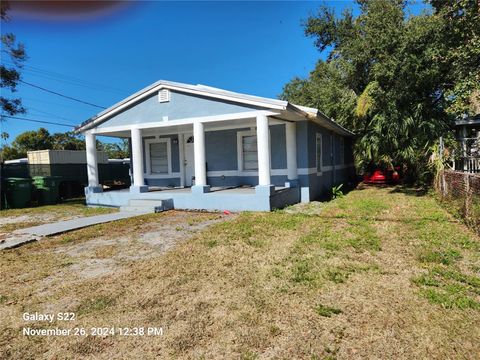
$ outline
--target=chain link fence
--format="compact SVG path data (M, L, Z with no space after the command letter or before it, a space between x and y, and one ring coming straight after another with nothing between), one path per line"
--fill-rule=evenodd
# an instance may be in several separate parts
M475 174L448 170L444 170L438 176L435 184L436 190L447 209L464 220L466 224L480 235L480 174Z

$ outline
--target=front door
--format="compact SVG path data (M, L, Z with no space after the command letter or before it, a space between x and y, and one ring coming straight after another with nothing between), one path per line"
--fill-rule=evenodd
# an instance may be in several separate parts
M185 164L185 186L192 186L194 177L195 170L194 157L194 140L192 134L187 133L184 137L184 142Z

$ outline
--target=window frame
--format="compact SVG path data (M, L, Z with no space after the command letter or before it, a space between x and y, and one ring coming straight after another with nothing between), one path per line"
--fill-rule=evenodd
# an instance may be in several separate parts
M146 170L145 175L152 177L172 177L172 161L171 142L171 138L167 138L163 138L147 139L145 141L145 148ZM150 145L157 143L167 143L167 153L168 173L158 173L152 172L151 168L151 164Z
M237 152L238 170L240 173L244 173L253 174L258 172L258 147L257 150L257 169L244 169L244 164L243 141L243 137L250 136L257 136L257 135L257 131L253 130L247 130L245 131L238 131L237 134ZM257 141L258 141L258 137L257 137Z

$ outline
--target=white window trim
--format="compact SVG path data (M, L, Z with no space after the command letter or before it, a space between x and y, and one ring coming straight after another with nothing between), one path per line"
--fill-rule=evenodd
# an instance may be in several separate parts
M146 172L144 175L150 178L171 178L173 174L172 173L172 169L171 146L171 138L161 138L157 137L154 139L145 139L145 148L146 168ZM151 143L166 143L167 145L168 173L164 174L152 173L151 170L150 147Z
M317 132L316 134L315 151L315 156L316 162L315 167L317 175L317 176L321 176L323 173L323 139L322 134ZM320 162L318 160L318 150L317 152L318 146L318 142L320 139ZM320 171L318 171L318 164L320 163Z
M244 131L237 131L237 158L238 176L258 176L258 169L254 170L243 170L243 146L242 136L250 136L254 135L257 136L257 130L246 130ZM270 129L269 132L269 145L271 150L271 141ZM271 165L271 151L270 152L270 163L269 165L272 172ZM258 155L258 148L257 150L257 157Z
M238 131L237 134L237 160L239 176L241 174L252 175L256 173L258 173L258 169L254 170L244 170L243 167L243 137L246 136L250 136L257 135L257 132L254 130L249 130L245 131Z

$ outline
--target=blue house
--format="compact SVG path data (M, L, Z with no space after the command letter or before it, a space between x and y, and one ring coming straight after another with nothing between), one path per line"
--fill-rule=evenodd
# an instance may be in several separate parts
M242 94L202 85L191 85L161 80L143 89L79 125L75 130L85 135L89 186L85 189L87 204L122 207L140 201L169 201L174 208L185 209L226 210L239 211L246 210L267 211L300 202L308 202L329 193L332 186L349 181L355 174L352 154L353 134L316 109L295 105L285 101ZM133 185L128 189L103 192L98 180L98 170L94 138L98 135L130 139Z

